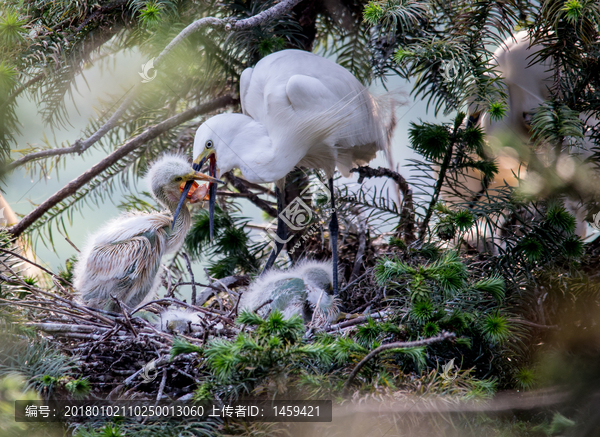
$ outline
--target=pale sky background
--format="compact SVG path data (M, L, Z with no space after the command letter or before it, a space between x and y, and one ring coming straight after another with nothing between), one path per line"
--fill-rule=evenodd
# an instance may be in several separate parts
M141 79L138 73L147 60L135 51L126 51L104 60L101 65L91 65L83 72L84 77L76 78L77 90L73 91L75 104L69 100L67 105L72 126L53 131L43 124L35 103L22 96L18 101L18 114L22 127L22 135L18 138L19 148L24 147L28 144L41 144L45 136L55 143L72 142L82 137L82 132L91 117L95 116L103 108L101 101L111 100L111 96L119 95ZM40 203L104 157L105 153L99 150L84 159L78 156L68 156L65 168L61 168L59 179L54 171L49 179L41 179L36 175L33 179L21 168L11 174L2 188L4 197L17 214L27 214L35 205ZM409 97L407 105L398 108L396 114L398 121L393 140L392 150L394 162L400 166L400 172L406 177L410 176L407 168L403 168L408 159L415 158L416 154L408 148L408 128L410 122L427 121L447 121L451 117L434 117L432 109L427 114L425 101L415 101ZM74 214L73 223L68 227L70 240L80 248L84 245L86 236L120 213L116 206L122 201L124 194L117 183L117 188L109 200L97 207L90 203ZM56 271L66 259L76 253L72 246L67 243L60 234L54 232L54 241L56 253L39 241L35 248L36 254L43 264ZM389 90L402 90L408 95L411 89L411 85L397 77L390 77L386 83ZM262 211L249 202L244 200L244 215L252 218L253 223L262 221ZM370 165L374 167L388 165L381 153ZM374 95L383 94L386 90L378 83L370 88ZM198 281L205 281L205 276L200 265L194 267ZM364 182L381 184L385 181L377 178L376 182L368 181ZM145 185L143 181L137 188L145 191ZM356 182L356 177L347 183Z

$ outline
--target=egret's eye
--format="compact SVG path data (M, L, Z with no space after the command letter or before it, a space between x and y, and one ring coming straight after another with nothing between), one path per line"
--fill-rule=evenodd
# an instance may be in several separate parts
M207 140L205 144L205 148L207 149L211 149L213 146L213 141L211 140Z
M176 176L175 181L178 182L182 181L183 178L181 177L177 177Z

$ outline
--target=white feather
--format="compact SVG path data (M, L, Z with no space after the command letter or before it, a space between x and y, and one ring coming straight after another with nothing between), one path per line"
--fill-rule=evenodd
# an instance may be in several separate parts
M353 166L366 163L373 159L378 151L386 150L388 142L387 127L382 108L369 93L367 89L347 70L328 59L300 50L284 50L263 58L254 68L245 70L242 75L240 92L243 114L221 114L206 121L197 131L194 143L194 156L198 156L203 150L207 140L212 140L217 157L217 164L222 172L235 168L240 168L245 178L254 183L276 182L283 179L296 165L322 169L331 177L336 167L346 175Z

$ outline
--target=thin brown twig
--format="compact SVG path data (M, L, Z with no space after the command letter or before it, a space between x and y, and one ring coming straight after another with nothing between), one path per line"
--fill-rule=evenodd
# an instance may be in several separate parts
M59 280L63 281L72 287L72 284L64 279L61 278L51 271L25 257L24 257L17 253L7 249L0 248L0 251L7 253L20 259L38 268L54 277L58 278Z
M380 167L374 169L368 166L362 166L349 170L359 174L358 184L362 183L364 178L381 177L388 177L395 181L399 188L403 196L399 227L402 236L407 244L412 243L415 239L415 217L413 199L413 192L405 178L400 173L386 168Z
M197 296L197 292L196 285L193 272L191 267L191 263L189 258L187 254L185 252L181 252L181 254L184 259L186 263L187 269L190 276L192 289L191 302L192 305L196 305Z
M367 362L378 354L386 350L400 348L409 348L427 345L455 338L455 333L443 332L436 336L426 339L407 342L395 342L382 345L373 350L362 359L356 366L351 373L348 379L344 385L344 391L346 392L354 380L358 373Z

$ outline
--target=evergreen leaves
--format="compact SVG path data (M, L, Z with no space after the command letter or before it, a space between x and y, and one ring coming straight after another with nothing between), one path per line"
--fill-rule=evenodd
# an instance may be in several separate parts
M237 271L246 272L255 272L259 266L259 261L256 256L256 251L251 251L251 244L248 233L244 228L247 219L230 215L218 206L215 208L214 241L210 242L209 221L209 215L207 210L203 209L193 216L193 222L185 240L185 245L189 253L196 259L205 256L210 256L209 271L215 278L221 278L232 275Z

